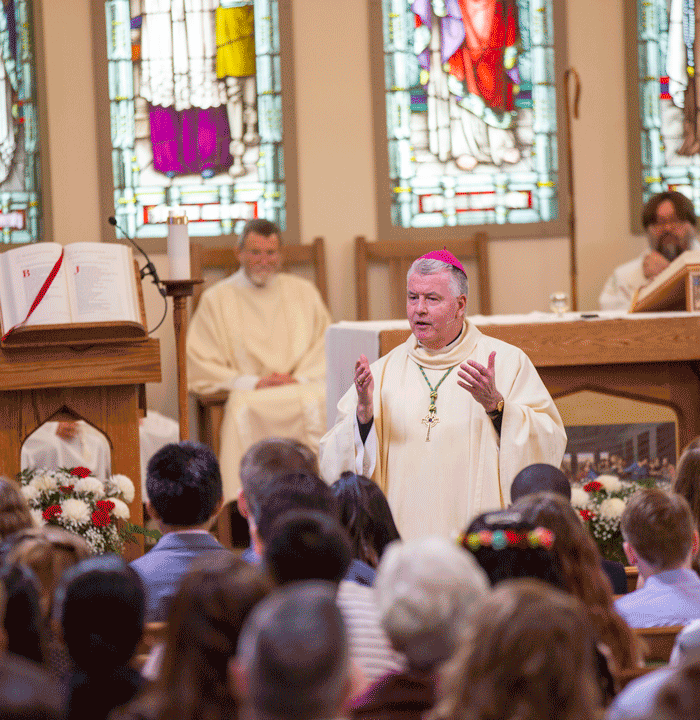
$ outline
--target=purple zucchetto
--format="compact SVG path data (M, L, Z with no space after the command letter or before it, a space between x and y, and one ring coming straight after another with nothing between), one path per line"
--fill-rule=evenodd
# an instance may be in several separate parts
M444 247L442 250L432 251L420 257L419 260L425 259L432 260L437 260L453 266L458 269L464 274L466 275L464 268L460 261Z

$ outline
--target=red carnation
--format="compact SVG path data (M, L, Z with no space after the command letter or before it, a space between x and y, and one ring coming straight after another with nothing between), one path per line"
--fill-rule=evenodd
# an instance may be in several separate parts
M107 512L111 512L115 507L115 503L109 500L100 500L95 503L96 508L103 510Z
M579 512L580 515L584 521L589 521L593 519L593 513L590 511L586 509L580 509Z
M110 524L110 518L109 513L105 510L101 509L97 509L91 514L92 522L95 527L102 527L106 526Z
M90 469L82 466L78 466L70 470L70 474L82 478L88 477L91 473Z
M74 488L74 485L69 485L65 486L59 486L59 490L63 493L67 493L71 492Z
M48 507L43 511L42 516L47 522L51 522L54 518L62 513L62 509L60 505L55 504Z
M583 488L586 492L595 492L599 491L603 489L603 485L597 480L593 480L586 484Z

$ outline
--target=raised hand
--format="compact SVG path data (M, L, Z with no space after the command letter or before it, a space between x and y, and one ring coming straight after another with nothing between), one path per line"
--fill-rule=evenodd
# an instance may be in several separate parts
M359 422L364 424L373 418L373 403L374 381L367 357L362 354L355 365L354 382L358 397L357 417Z
M487 413L494 411L503 397L497 389L495 383L495 362L496 350L489 355L488 363L486 367L470 359L465 363L461 364L458 373L459 379L458 384L472 395L476 401L482 405Z

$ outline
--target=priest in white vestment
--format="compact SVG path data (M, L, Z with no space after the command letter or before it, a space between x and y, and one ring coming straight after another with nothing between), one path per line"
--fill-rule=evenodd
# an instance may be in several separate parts
M272 436L293 438L307 444L315 453L326 426L325 401L325 332L330 322L330 315L316 287L305 279L279 271L281 259L279 230L272 222L257 219L246 224L239 241L240 270L204 292L190 325L187 338L188 381L190 390L201 393L229 390L221 432L220 460L225 502L236 499L240 487L239 466L242 455L252 444Z
M474 515L507 505L511 482L520 470L534 462L560 466L566 445L566 436L560 415L531 361L520 349L483 334L465 318L468 279L459 261L445 250L419 257L408 272L407 312L412 334L405 343L370 365L363 355L356 365L354 386L339 400L337 422L320 443L320 470L326 482L333 482L347 469L373 478L385 492L402 536L407 539L432 534L449 535L463 530Z

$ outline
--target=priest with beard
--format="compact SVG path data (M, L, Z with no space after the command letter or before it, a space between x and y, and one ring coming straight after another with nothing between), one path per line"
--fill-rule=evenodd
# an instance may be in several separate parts
M636 258L618 267L608 279L599 298L600 308L604 310L625 310L630 307L638 290L647 285L677 257L687 250L700 250L700 244L695 236L696 214L691 200L678 191L665 191L655 195L648 200L644 207L642 215L642 223L647 235L648 247Z
M407 312L412 334L405 343L370 365L364 355L356 362L354 384L339 402L336 424L321 440L320 467L325 480L332 481L348 470L371 477L385 492L402 536L407 539L430 534L447 536L462 529L475 514L507 505L511 481L523 467L540 462L560 466L567 440L560 415L530 359L519 349L483 334L465 316L468 288L464 267L446 250L426 254L413 263L407 276Z
M241 456L254 443L272 436L293 438L315 450L325 430L325 331L330 323L330 315L316 287L301 277L281 272L280 232L276 225L266 220L256 218L245 225L238 242L239 271L204 292L190 325L187 338L188 383L191 391L202 393L229 392L221 428L220 461L225 503L235 499L240 488L239 467Z

